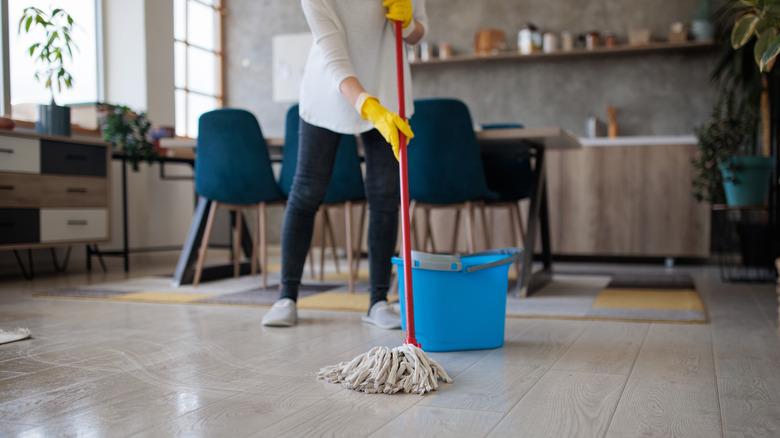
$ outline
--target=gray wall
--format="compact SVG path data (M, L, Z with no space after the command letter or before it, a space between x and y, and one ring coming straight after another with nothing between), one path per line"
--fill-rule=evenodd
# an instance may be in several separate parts
M687 134L707 117L715 98L715 91L708 78L715 58L712 53L688 52L682 53L564 59L527 62L495 62L479 64L428 66L413 70L415 97L458 97L468 104L476 122L521 121L530 125L559 125L578 133L583 133L585 120L591 113L604 118L607 104L618 107L621 135ZM470 53L475 30L487 26L505 29L513 45L517 29L529 21L549 30L578 32L596 29L615 32L623 37L631 27L649 28L656 37L663 37L672 21L687 21L693 16L698 0L593 0L586 2L575 0L427 0L431 29L427 39L432 42L449 42L460 52ZM288 105L273 103L271 97L271 37L277 34L307 31L298 0L229 0L226 21L226 85L229 105L249 109L258 116L267 135L283 135L284 112Z

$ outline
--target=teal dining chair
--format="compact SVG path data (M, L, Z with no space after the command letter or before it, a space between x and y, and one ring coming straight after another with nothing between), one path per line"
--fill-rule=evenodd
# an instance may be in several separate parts
M463 102L453 99L423 99L415 101L415 112L410 122L415 135L409 147L409 182L412 210L422 209L424 220L424 234L423 249L437 251L433 236L430 215L434 209L455 209L455 223L450 251L457 252L461 210L466 210L466 243L468 252L475 252L474 225L475 208L483 206L485 202L499 197L488 188L483 168L480 150L468 108ZM489 246L488 230L483 208L481 210L485 244ZM416 226L413 226L415 240L417 239Z
M321 208L320 261L320 279L324 280L324 270L325 252L327 244L326 240L330 240L330 247L337 273L340 272L334 229L330 217L331 210L343 208L345 227L345 251L347 256L348 274L348 289L352 293L359 273L366 208L366 199L360 158L358 154L356 137L351 135L343 135L339 144L331 177ZM299 145L299 125L300 121L298 105L294 105L287 111L282 167L279 179L279 185L285 196L289 196L297 165ZM354 235L352 212L355 206L360 206L360 214L358 224L357 249L353 241ZM310 253L310 260L313 274L313 261Z
M256 274L258 255L260 259L263 287L267 287L266 205L283 202L284 196L275 179L267 145L258 121L250 112L239 109L219 109L202 114L199 119L199 133L197 143L197 158L195 168L195 185L197 194L211 201L197 262L193 284L198 287L200 280L217 209L221 207L236 213L236 221L233 232L234 246L234 276L238 276L240 272L242 216L245 210L256 210L257 216L251 264L252 275Z

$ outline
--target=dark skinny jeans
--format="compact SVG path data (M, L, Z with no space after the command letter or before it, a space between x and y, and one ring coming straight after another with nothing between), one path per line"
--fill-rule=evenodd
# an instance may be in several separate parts
M282 232L282 275L281 298L297 299L305 262L311 243L316 213L324 198L331 177L337 150L342 134L311 125L300 119L298 163L285 214ZM391 258L395 251L398 230L399 190L398 165L388 144L375 129L361 134L365 157L365 188L369 206L368 244L371 294L371 305L387 298L391 275Z

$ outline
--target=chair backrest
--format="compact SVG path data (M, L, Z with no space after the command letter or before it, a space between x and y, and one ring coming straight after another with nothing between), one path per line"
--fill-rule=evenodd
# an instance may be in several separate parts
M360 160L357 150L357 143L355 137L351 135L342 135L341 141L339 145L330 182L323 203L332 204L365 199L365 193ZM299 131L300 121L298 104L288 110L286 117L285 142L283 150L283 158L282 169L279 180L279 185L285 196L289 196L292 186L297 165L299 149Z
M487 185L490 190L498 194L500 201L516 201L530 197L533 186L533 174L528 151L515 151L509 154L497 151L493 151L482 155ZM483 130L522 128L525 126L518 123L494 123L481 125Z
M424 99L415 101L415 112L410 122L416 137L410 143L409 160L410 198L420 202L434 204L451 204L493 197L486 184L479 146L468 109L463 102L453 99Z
M283 196L275 180L266 142L256 118L248 111L237 109L219 109L202 114L199 120L199 132L197 144L197 156L195 172L196 190L198 194L212 200L224 203L246 205L280 200Z

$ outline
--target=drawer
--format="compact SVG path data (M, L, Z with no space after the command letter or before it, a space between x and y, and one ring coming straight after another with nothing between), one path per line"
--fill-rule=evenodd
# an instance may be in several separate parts
M40 190L41 207L46 208L58 207L63 208L88 207L107 207L107 189L108 183L107 178L66 176L41 175L39 184Z
M39 140L0 135L0 171L27 173L40 173L40 153Z
M44 243L51 242L76 241L98 241L108 239L108 218L107 209L40 209L40 241Z
M0 208L0 244L4 245L9 244L23 244L38 243L40 239L40 229L39 222L40 218L38 209L14 209Z
M48 140L41 140L41 173L50 174L94 176L105 177L107 172L107 149L103 146L87 145L56 141Z
M8 173L0 173L0 207L9 207L18 208L25 207L36 208L41 206L41 176L36 174Z

